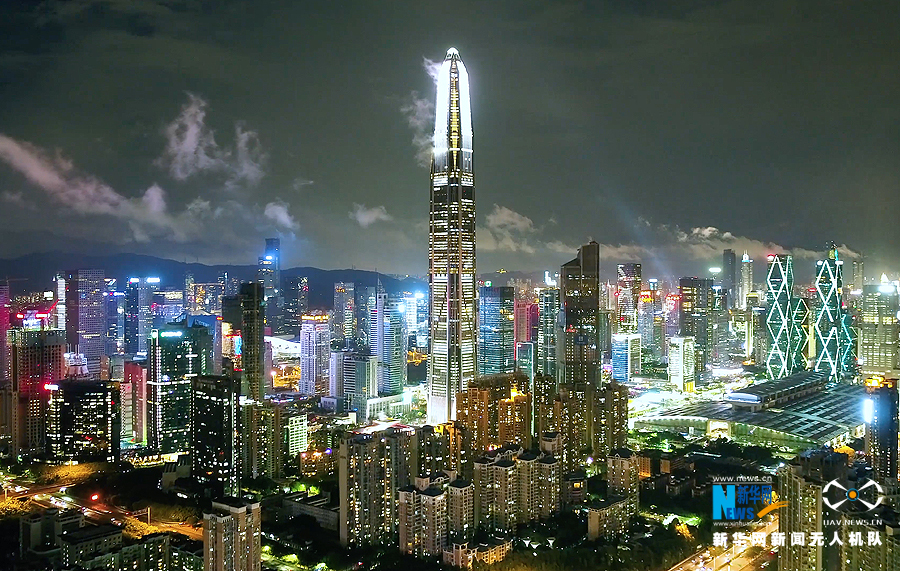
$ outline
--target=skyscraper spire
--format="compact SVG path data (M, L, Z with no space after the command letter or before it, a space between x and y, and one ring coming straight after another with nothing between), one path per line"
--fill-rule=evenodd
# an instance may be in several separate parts
M476 375L475 227L474 174L471 113L468 74L457 50L450 47L441 66L437 81L436 114L430 197L429 283L430 293L430 333L428 422L434 425L455 418L455 398Z

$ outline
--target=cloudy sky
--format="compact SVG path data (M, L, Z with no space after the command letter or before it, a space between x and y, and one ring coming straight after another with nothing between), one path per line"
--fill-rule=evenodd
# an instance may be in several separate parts
M382 2L259 0L121 0L4 1L0 7L0 257L45 250L137 252L204 262L253 263L266 236L281 235L286 264L421 273L427 268L428 132L431 128L434 88L428 69L455 45L471 75L475 138L479 270L554 268L571 258L577 246L591 238L603 243L603 267L637 259L659 275L696 273L716 262L723 246L753 255L790 249L806 267L831 239L844 246L845 255L865 255L871 272L894 269L900 242L900 154L899 3L777 0L598 1Z

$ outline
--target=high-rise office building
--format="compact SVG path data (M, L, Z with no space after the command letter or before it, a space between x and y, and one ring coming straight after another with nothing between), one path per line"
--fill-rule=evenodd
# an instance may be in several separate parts
M398 395L402 392L407 380L407 343L408 339L405 316L405 304L403 299L393 294L385 297L381 306L382 310L379 320L379 333L377 337L377 352L373 352L378 358L378 396Z
M727 306L726 309L736 306L735 302L736 270L736 255L733 249L723 249L721 281L722 290L726 295Z
M478 313L478 372L480 377L513 372L515 367L514 313L515 303L515 289L511 287L494 287L487 286L479 288Z
M105 354L107 325L106 320L106 306L104 298L105 286L104 270L88 269L69 271L66 284L66 343L73 351L84 355L87 360L88 369L91 375L100 376L101 360Z
M516 370L525 375L528 379L528 391L533 393L533 381L536 374L536 362L535 357L537 348L535 342L519 342L516 348Z
M340 374L343 391L340 396L344 396L347 410L357 411L357 421L362 422L367 422L367 401L378 396L378 361L376 356L360 354L353 352L332 353L332 364L340 363ZM335 370L334 375L339 374Z
M696 377L694 339L691 337L671 337L669 341L668 354L669 358L668 367L668 372L670 383L674 384L677 390L681 392L694 392Z
M309 292L308 277L303 276L295 278L291 278L286 281L284 292L284 297L285 307L283 323L283 332L287 334L298 335L301 324L302 316L308 312L308 296Z
M811 314L806 299L797 297L791 297L791 319L790 350L789 355L792 371L796 371L806 369L808 365L807 354L808 352Z
M265 319L267 304L264 298L263 284L257 283L241 283L239 292L241 316L240 321L242 382L242 394L253 400L262 401L265 393L266 381L271 379L269 371L265 368Z
M147 407L148 427L148 446L163 453L186 452L190 450L190 425L192 381L200 375L210 374L212 366L212 340L206 328L197 324L189 327L185 323L171 325L159 330L155 329L151 331L148 353Z
M866 452L869 457L869 462L879 482L896 484L898 477L898 430L900 426L897 379L878 377L871 377L864 382L868 395L863 404L863 414L866 425Z
M281 292L280 238L267 238L265 251L263 255L258 258L257 281L263 285L265 305L265 324L274 331L278 328L284 301Z
M713 348L713 322L711 314L714 310L715 297L713 287L713 280L708 278L684 277L679 280L679 326L678 335L684 337L693 337L695 341L695 363L697 379L704 374L710 361Z
M125 292L124 334L125 352L131 354L147 351L147 343L153 324L152 304L154 293L159 289L160 279L156 277L130 277L126 283Z
M599 271L600 247L598 243L593 241L579 248L577 257L561 267L560 276L561 300L564 313L564 324L561 343L562 355L557 354L558 362L562 369L559 378L566 383L587 383L594 385L599 381L600 356L599 347Z
M58 330L21 329L16 328L9 331L9 370L10 380L4 392L4 423L15 454L42 454L47 449L46 430L49 389L66 375L65 355L66 347L64 331Z
M199 376L193 379L191 409L191 433L190 444L192 477L203 485L212 497L240 495L239 478L239 395L240 383L230 376Z
M542 288L539 294L539 327L538 331L536 369L540 373L555 378L557 373L557 325L560 309L560 290L554 287Z
M833 380L837 380L844 372L841 360L841 331L843 322L842 291L843 286L842 273L843 261L839 259L836 247L832 244L828 251L827 258L816 262L816 314L814 318L815 346L816 350L814 370L828 372Z
M10 325L10 293L8 284L0 284L0 383L6 383L8 379L9 369L9 346L8 341Z
M879 285L864 285L862 289L862 306L859 318L859 352L860 370L863 375L883 375L898 367L898 339L900 339L900 327L897 316L900 305L897 289L893 284L881 284Z
M630 381L633 376L641 373L641 336L637 333L620 333L613 336L612 345L612 366L613 370L612 375L613 379L621 383L626 383Z
M121 438L119 384L104 380L62 379L55 383L44 385L49 394L49 406L47 426L48 460L57 463L99 461L118 462Z
M862 291L865 284L864 271L864 261L860 259L852 261L852 279L853 289L856 291Z
M261 524L260 504L233 497L226 497L212 502L211 510L203 514L203 571L262 571Z
M123 368L123 386L130 387L131 391L131 408L132 412L131 423L134 442L140 444L145 444L147 440L147 421L148 417L147 400L147 380L148 370L145 363L130 361L125 361Z
M356 341L357 331L355 300L355 284L351 282L335 282L334 287L334 300L332 320L333 338L340 346L349 348Z
M793 373L795 363L791 351L791 335L794 330L792 309L793 269L792 256L784 254L768 255L767 279L766 283L767 287L766 294L767 300L766 321L769 343L769 350L766 361L767 375L768 379L780 379Z
M749 309L747 299L753 289L753 262L745 249L741 262L741 278L739 295L738 296L739 308L745 310Z
M471 112L468 74L457 50L450 48L437 76L436 112L430 193L429 283L430 315L430 345L428 385L428 422L434 425L452 419L455 409L455 395L464 390L475 376L477 367L476 348L477 339L475 275L475 194Z
M638 329L638 306L642 284L641 263L627 263L617 265L617 328L617 333L636 333Z
M104 294L106 301L107 331L105 355L113 355L125 352L124 351L125 296L125 293L117 291L117 280L114 278L105 278L106 290Z
M328 393L329 375L329 365L331 350L330 339L331 335L328 315L321 312L317 312L302 316L302 322L300 334L301 374L299 385L299 393L310 396L322 396Z

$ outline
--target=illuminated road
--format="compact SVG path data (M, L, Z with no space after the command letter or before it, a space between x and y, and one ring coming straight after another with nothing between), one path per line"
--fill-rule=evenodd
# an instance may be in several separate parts
M47 507L79 509L84 514L86 519L96 524L107 524L115 522L124 523L127 517L146 523L146 516L134 516L127 510L100 502L77 498L60 493L61 485L30 487L27 491L10 494L10 497L33 496L34 501L39 505ZM177 533L188 537L194 540L202 540L202 530L179 522L170 522L154 519L151 511L151 525L162 531Z
M749 571L755 569L771 548L763 548L763 552L751 558L750 545L736 546L731 540L731 532L729 532L729 545L727 549L708 547L700 551L671 567L668 571ZM778 520L777 515L773 515L771 520L765 527L753 530L765 532L767 539L778 530Z

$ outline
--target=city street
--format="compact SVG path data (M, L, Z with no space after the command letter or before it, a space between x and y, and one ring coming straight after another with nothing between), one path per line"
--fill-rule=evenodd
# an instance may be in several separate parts
M761 561L771 548L765 547L762 553L752 555L751 546L747 544L739 546L731 542L731 532L729 532L729 547L725 549L720 548L708 547L691 556L671 567L668 571L751 571L757 568ZM778 516L774 515L771 521L767 523L765 527L757 530L765 533L768 540L772 532L778 531Z

